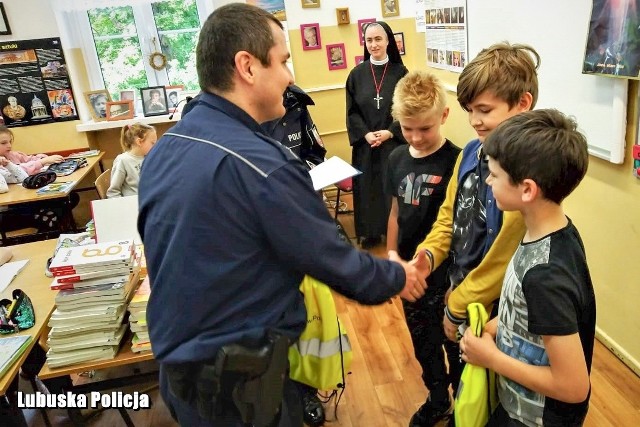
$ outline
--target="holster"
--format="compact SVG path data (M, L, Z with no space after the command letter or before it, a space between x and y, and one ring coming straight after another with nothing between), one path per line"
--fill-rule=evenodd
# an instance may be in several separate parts
M229 344L220 348L213 362L204 362L174 365L168 365L166 371L170 392L180 399L197 408L200 417L209 421L213 421L222 414L229 411L229 403L234 402L234 412L238 412L243 422L258 427L265 427L271 424L279 412L283 391L283 386L288 364L288 355L289 339L279 334L270 333L263 345L253 348L237 344Z

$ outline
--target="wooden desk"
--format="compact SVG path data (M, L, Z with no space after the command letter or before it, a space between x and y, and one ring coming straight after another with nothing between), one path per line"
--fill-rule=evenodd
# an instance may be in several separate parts
M0 396L4 395L33 347L37 343L42 332L47 329L47 322L55 303L56 292L48 289L52 279L44 275L47 259L53 255L57 239L36 242L14 246L10 248L14 255L11 261L29 259L30 261L6 289L0 293L0 298L10 298L14 289L22 289L30 298L33 304L35 313L35 325L31 328L17 334L22 335L30 335L32 339L26 350L0 379Z
M10 184L8 193L0 194L0 206L7 206L22 203L26 203L51 199L67 197L69 194L59 194L37 195L35 189L29 189L25 188L20 184ZM100 173L98 168L100 159L105 155L102 151L99 155L86 158L88 163L86 167L81 168L69 175L56 178L56 182L64 182L75 181L74 190L78 185L91 171L96 170L96 178Z
M46 362L37 376L41 379L46 379L69 375L93 370L97 370L110 368L137 363L154 359L153 354L149 351L138 353L131 351L131 339L124 339L119 351L114 359L92 361L79 363L58 368L50 368Z

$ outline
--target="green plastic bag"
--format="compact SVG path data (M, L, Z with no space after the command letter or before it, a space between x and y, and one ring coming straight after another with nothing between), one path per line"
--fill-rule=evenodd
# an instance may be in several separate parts
M467 363L464 368L455 401L455 426L460 427L484 427L498 404L495 373L487 368L477 366ZM469 326L476 337L481 337L484 326L488 320L488 315L483 305L479 303L470 303L467 308Z

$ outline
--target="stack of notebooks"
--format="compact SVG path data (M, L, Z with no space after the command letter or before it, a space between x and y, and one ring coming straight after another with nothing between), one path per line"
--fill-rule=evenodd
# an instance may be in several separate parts
M146 320L146 309L150 294L150 284L148 275L142 282L132 298L128 308L130 313L129 318L130 328L133 333L131 351L136 352L151 350L151 345Z
M127 297L138 280L138 267L135 261L133 239L116 242L110 242L60 249L53 259L49 268L54 276L51 288L61 290L56 297L56 307L49 321L50 330L48 342L50 348L47 354L47 360L50 367L55 368L81 362L114 358L126 330L126 324L123 324L127 303Z

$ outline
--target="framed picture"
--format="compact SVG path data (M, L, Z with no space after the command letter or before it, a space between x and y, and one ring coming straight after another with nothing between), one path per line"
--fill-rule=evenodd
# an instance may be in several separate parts
M171 113L175 112L178 105L183 99L184 85L170 85L165 87L167 95L167 102L168 109Z
M111 97L108 91L103 89L104 90L100 90L85 92L84 95L90 112L94 121L102 121L106 119L107 111L107 103L112 101Z
M134 119L134 105L132 100L126 100L124 101L115 101L107 103L107 110L106 121L112 121L130 119Z
M319 24L314 22L313 24L304 24L300 26L301 32L302 44L303 50L312 50L321 49L321 40Z
M347 8L336 8L336 12L337 22L340 25L349 24L350 22L349 9Z
M391 17L399 16L399 0L381 0L382 16L386 18Z
M362 55L358 55L360 56L355 56L354 60L355 64L355 65L359 65L360 63L364 62L364 56Z
M1 13L0 22L0 35L8 35L12 34L11 31L6 13L3 3L4 2L0 2L0 15Z
M364 19L358 20L358 36L359 34L360 45L364 45L364 29L367 24L374 22L376 22L376 18L366 18L368 19Z
M169 112L165 86L157 86L153 87L140 88L143 109L144 117L168 114Z
M404 34L403 32L397 32L399 33L394 33L394 36L395 42L398 48L400 55L405 55L405 51Z
M301 0L301 4L302 8L319 8L320 6L320 0Z
M343 69L347 67L346 63L346 59L345 46L343 42L339 44L332 44L326 46L326 50L329 70Z

